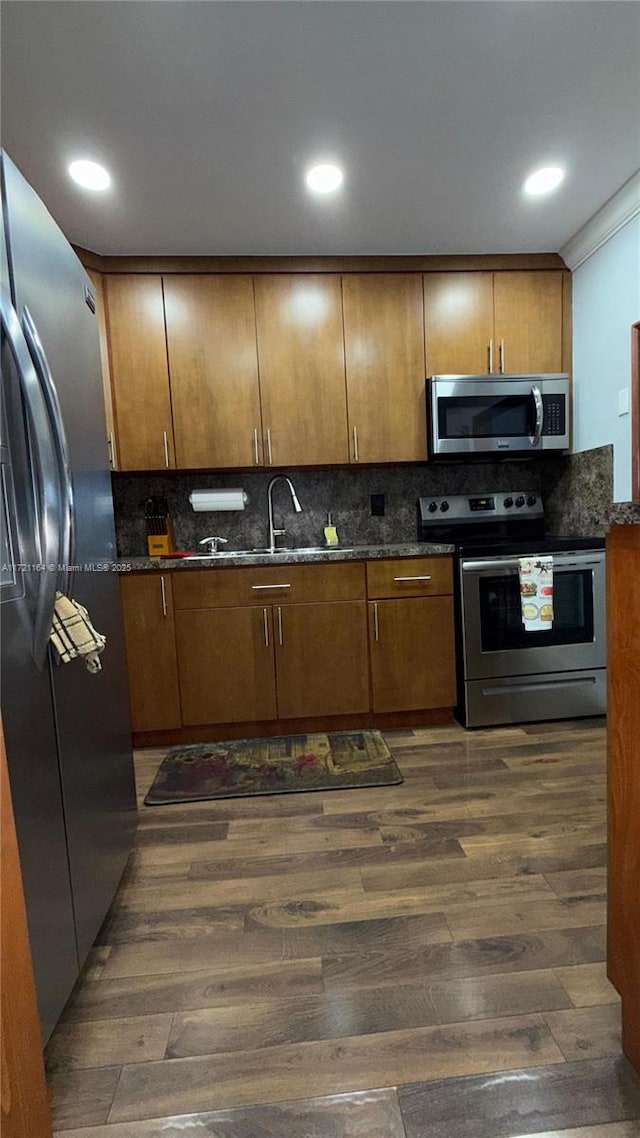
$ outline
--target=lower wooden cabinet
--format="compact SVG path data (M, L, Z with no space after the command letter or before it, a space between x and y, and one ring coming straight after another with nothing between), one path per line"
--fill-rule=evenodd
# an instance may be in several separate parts
M121 578L121 593L128 672L132 724L134 731L170 729L182 725L175 646L174 619L171 578L168 574L146 574Z
M383 712L452 707L456 702L453 596L419 597L369 602L369 616L373 712Z
M183 723L188 726L211 723L227 723L276 719L277 713L272 610L270 606L183 610L176 613L176 644L182 706Z
M277 695L279 717L284 719L365 712L370 709L366 615L366 604L363 600L280 606L275 607Z

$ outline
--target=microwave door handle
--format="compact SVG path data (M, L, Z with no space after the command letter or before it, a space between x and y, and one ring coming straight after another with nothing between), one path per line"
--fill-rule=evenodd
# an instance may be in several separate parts
M38 551L41 567L32 634L32 652L36 664L41 670L45 663L54 610L57 584L57 568L60 551L60 509L61 499L56 457L50 427L48 411L33 363L17 316L6 288L0 285L0 321L15 363L23 402L27 416L29 445L32 459L32 474L35 486L38 533ZM48 569L49 565L55 566L53 572Z
M22 325L29 350L34 364L48 412L58 465L59 481L62 492L62 515L61 519L62 533L61 551L63 566L64 593L70 596L71 586L71 572L70 567L73 563L74 549L74 508L73 487L70 469L68 446L60 404L48 361L36 325L26 305L23 311Z
M537 447L540 443L542 435L544 412L544 406L540 388L534 384L531 388L531 394L534 402L535 412L535 424L534 433L531 439L532 446Z

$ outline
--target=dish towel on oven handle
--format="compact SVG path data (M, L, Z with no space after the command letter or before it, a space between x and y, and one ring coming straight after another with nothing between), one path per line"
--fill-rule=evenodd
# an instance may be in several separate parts
M519 558L519 575L522 619L525 631L550 631L553 625L553 557L548 554Z

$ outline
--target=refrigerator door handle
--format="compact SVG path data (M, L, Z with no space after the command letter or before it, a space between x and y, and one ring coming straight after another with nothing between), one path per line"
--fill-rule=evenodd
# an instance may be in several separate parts
M34 321L29 309L25 306L23 310L22 325L25 337L36 371L47 407L58 464L59 480L63 498L61 523L62 533L61 540L62 578L64 585L61 590L65 595L70 596L72 575L71 568L74 556L74 509L73 486L70 468L68 446L60 404L48 361Z
M58 576L58 565L60 550L60 516L61 496L58 465L50 429L48 410L31 356L9 294L5 287L0 284L0 322L15 363L29 427L28 435L33 464L38 525L38 554L41 562L32 633L32 649L35 662L39 670L44 667L53 617Z

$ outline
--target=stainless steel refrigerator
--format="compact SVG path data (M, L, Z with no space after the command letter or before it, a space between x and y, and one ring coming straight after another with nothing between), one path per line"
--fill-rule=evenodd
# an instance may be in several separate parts
M124 651L115 557L116 549L94 298L91 284L73 250L39 198L6 155L2 153L2 229L0 275L2 400L0 440L0 618L2 713L43 1039L48 1037L65 1004L112 899L130 850L136 815ZM107 636L100 673L91 675L80 658L61 665L48 643L56 589L69 594L87 608L95 628Z

